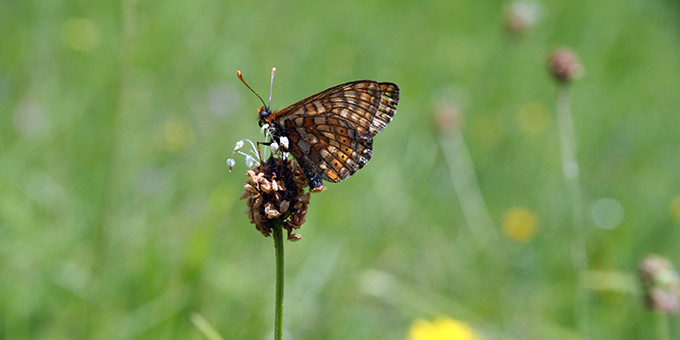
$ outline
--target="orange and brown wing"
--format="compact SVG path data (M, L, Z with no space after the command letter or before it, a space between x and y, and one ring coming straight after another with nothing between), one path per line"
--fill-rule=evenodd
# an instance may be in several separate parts
M360 80L339 85L309 97L265 118L266 123L273 123L282 128L290 141L289 150L304 169L330 182L339 182L349 177L367 164L372 155L372 141L374 136L385 128L395 114L399 98L399 87L392 83L380 83L369 80Z
M327 181L334 182L339 182L349 177L367 164L372 155L372 137L358 131L349 121L337 116L325 114L297 116L291 119L286 120L285 128L290 141L289 150L298 161L302 167Z
M375 136L389 123L396 112L396 107L399 100L399 87L395 84L386 82L380 83L370 80L359 80L335 86L298 102L270 115L265 120L269 123L276 121L284 126L287 119L303 115L320 115L339 116L354 125L356 130L360 133L368 132L371 136Z

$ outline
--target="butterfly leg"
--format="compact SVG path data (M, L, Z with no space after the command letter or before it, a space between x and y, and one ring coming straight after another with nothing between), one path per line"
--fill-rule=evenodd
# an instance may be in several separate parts
M271 142L267 142L257 141L257 149L258 155L260 159L260 164L264 163L260 149L260 145L270 146L272 144Z

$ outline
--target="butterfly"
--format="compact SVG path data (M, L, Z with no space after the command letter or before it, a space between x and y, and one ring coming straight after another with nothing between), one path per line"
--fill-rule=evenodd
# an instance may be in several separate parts
M332 87L295 103L281 110L273 112L262 100L264 106L259 109L259 126L266 126L274 141L285 148L296 160L305 173L312 193L325 190L322 180L336 183L348 178L368 163L372 156L373 137L384 129L394 116L399 99L399 87L394 83L369 80L357 80ZM240 73L236 73L248 88Z

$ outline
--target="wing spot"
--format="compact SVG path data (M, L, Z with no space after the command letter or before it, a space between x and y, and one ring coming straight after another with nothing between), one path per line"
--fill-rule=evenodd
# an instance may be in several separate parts
M298 133L302 138L307 140L309 143L314 144L319 143L319 140L316 135L313 134L308 132L307 131L304 127L300 127L296 129Z

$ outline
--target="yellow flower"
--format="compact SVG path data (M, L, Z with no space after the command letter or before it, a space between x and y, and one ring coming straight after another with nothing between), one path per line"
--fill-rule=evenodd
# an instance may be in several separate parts
M431 322L420 319L414 321L409 331L408 340L475 340L480 339L470 326L463 322L444 317L440 317Z
M538 228L538 217L531 211L522 207L515 207L506 211L503 216L503 221L502 225L504 233L511 238L517 240L526 242L532 240L536 233Z

